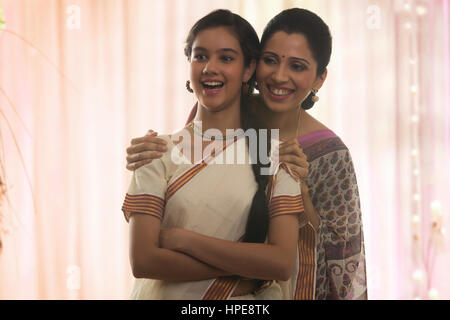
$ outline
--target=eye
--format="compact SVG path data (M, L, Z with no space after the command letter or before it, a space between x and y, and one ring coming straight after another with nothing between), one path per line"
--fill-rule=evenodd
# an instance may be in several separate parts
M234 58L230 56L221 56L221 57L220 59L225 62L228 63L234 61Z
M203 61L207 59L206 55L202 54L195 54L193 60L198 61Z
M271 57L263 57L263 59L262 59L265 64L269 65L273 65L277 63L277 60Z
M295 71L299 71L298 72L306 70L308 68L304 65L299 63L295 63L291 64L291 69Z

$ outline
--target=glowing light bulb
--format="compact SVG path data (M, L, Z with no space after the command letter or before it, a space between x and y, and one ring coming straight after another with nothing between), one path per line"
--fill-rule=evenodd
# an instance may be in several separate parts
M440 202L436 200L436 201L431 202L430 206L433 212L434 211L440 212L441 210L441 204Z
M432 221L436 222L440 222L442 215L441 203L438 201L434 201L430 204L432 216Z
M412 93L414 94L417 93L418 89L417 86L413 85L410 87L411 94Z
M438 298L438 292L435 288L431 288L428 293L429 298L433 300L439 299Z
M419 116L418 115L414 115L411 117L411 121L415 123L417 123L419 120Z
M427 13L427 9L425 7L421 6L417 6L416 9L416 13L421 16L425 15Z
M421 270L415 270L413 274L413 279L418 282L422 282L423 278L423 274Z
M413 198L414 198L415 201L419 201L420 199L420 195L418 194L414 194Z
M417 149L413 149L411 152L412 157L413 156L417 156L418 154L418 150Z
M418 169L414 169L413 172L414 175L417 176L420 174L420 170Z
M404 27L405 29L410 30L412 28L412 24L410 22L406 22L404 25Z

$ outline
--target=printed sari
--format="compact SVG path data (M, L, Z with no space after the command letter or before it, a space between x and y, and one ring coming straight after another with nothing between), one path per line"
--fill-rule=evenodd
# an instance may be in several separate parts
M216 164L215 160L224 154L226 160L230 156L234 157L236 150L245 150L248 160L248 150L244 137L228 143L223 152L205 157L200 163L192 164L188 161L178 163L174 162L174 158L183 159L183 156L168 136L160 136L168 142L168 150L161 159L155 160L135 171L122 208L127 222L133 213L148 214L160 219L162 228L178 227L225 240L238 241L243 238L248 215L253 197L257 189L257 184L250 164ZM196 299L228 299L240 281L238 276L208 280L179 282L147 279L135 279L131 299L169 299L173 300ZM298 182L284 170L279 170L276 176L269 208L270 217L288 214L298 215L303 212L303 203Z
M300 229L299 241L303 241L305 251L315 255L316 267L315 299L367 299L366 269L364 243L360 202L355 172L349 150L338 136L329 130L322 130L297 138L310 164L308 177L306 181L308 186L313 205L319 215L319 225L317 233L314 237L310 227ZM305 257L302 263L305 268L312 267Z

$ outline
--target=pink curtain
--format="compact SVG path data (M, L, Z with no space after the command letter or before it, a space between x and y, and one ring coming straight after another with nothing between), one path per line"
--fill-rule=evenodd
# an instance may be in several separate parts
M339 1L173 0L0 0L0 97L0 141L1 179L5 182L7 198L1 204L0 227L3 244L0 260L0 299L123 299L128 297L132 282L128 258L128 229L120 209L129 181L130 173L125 170L125 149L131 138L142 135L150 128L163 132L170 132L182 126L195 99L183 87L188 77L186 59L183 54L183 42L189 28L197 19L214 9L227 8L247 18L261 35L264 25L282 9L298 6L317 12L329 25L335 42L327 81L319 94L321 99L311 113L336 132L350 148L356 168L363 212L367 258L369 298L376 299L450 298L448 266L450 262L449 241L444 231L449 227L450 153L450 91L449 2L444 0L376 1L344 0Z

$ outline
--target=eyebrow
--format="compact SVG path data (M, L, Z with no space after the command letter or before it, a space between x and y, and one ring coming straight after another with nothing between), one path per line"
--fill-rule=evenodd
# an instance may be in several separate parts
M235 49L229 48L222 48L218 50L215 51L218 52L231 52L237 55L240 54ZM206 48L202 47L197 47L193 48L193 51L209 51Z
M309 61L303 58L293 57L288 58L292 60L297 60L302 61L308 64L309 65L310 65ZM279 55L273 52L269 51L264 51L262 54L262 55L267 54L273 55L277 57L279 57Z

